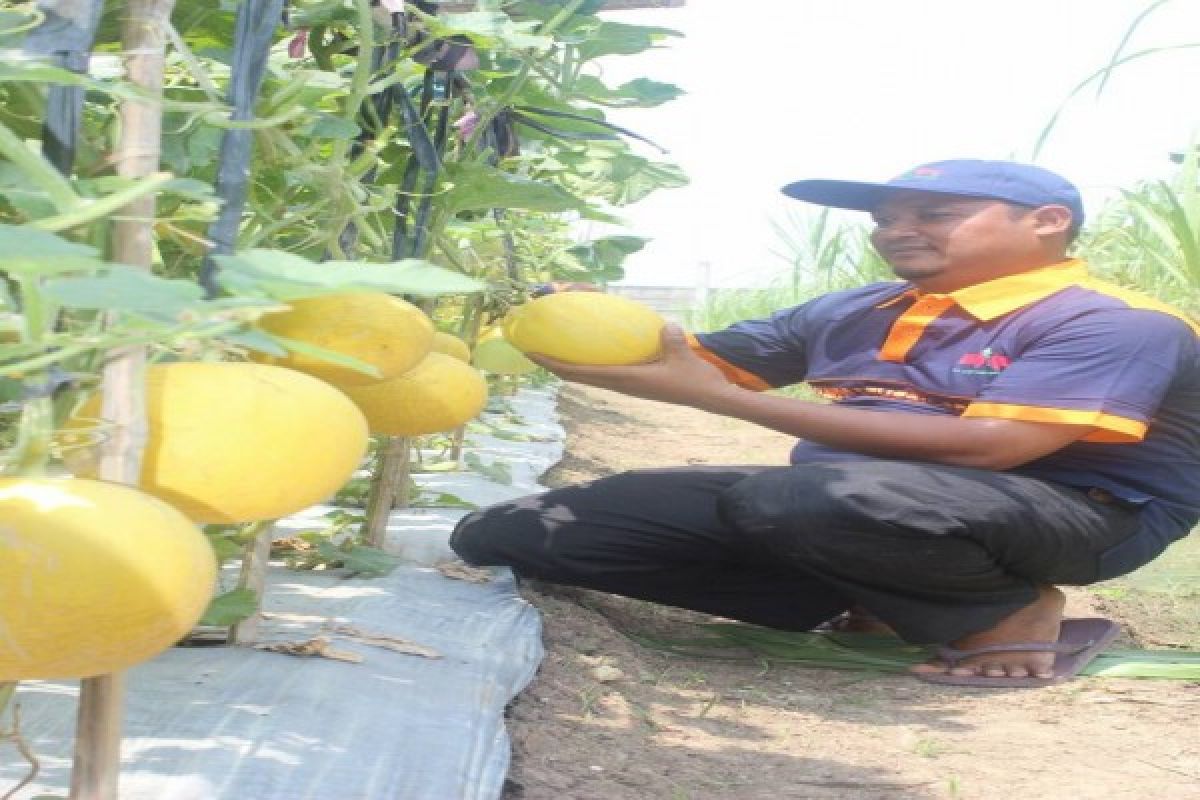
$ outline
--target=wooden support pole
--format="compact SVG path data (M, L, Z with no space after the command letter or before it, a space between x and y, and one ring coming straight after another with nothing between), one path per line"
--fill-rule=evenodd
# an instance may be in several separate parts
M410 468L409 464L411 439L407 437L387 437L382 444L368 499L365 545L382 549L385 542L387 525L391 510L395 507L407 507L410 501L409 492Z
M81 684L70 792L70 800L117 800L124 682L122 673L84 679ZM111 433L100 453L100 477L106 480L131 484L138 482L146 433L143 396L145 353L140 347L114 352L103 373L103 417L112 423ZM128 0L121 35L129 81L147 91L152 98L162 97L166 28L175 0ZM115 154L116 171L120 176L137 178L159 171L162 109L159 101L124 100L120 109L120 135ZM151 194L124 207L114 229L113 261L151 268L155 197Z
M230 627L228 640L231 645L243 644L257 640L262 611L261 604L265 588L275 521L253 522L254 538L245 548L237 585L237 589L247 589L253 591L258 599L258 607L253 615Z

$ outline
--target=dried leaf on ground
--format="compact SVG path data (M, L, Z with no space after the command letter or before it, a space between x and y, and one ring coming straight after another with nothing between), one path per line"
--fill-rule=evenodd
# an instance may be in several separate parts
M303 657L320 657L353 663L360 663L365 660L363 656L353 652L338 650L332 647L328 638L322 636L318 636L311 639L300 641L289 641L267 643L256 645L256 649Z
M451 579L464 581L472 583L486 583L491 580L492 574L489 570L470 566L461 561L453 561L436 564L436 569L444 576Z
M357 643L384 648L396 652L434 659L443 658L439 652L431 648L388 634L364 631L349 625L339 624L329 628L331 633Z

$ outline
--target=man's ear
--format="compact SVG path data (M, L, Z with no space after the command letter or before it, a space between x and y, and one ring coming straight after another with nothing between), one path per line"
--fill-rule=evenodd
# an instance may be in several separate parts
M1032 210L1031 215L1037 234L1044 236L1051 236L1059 234L1067 234L1072 227L1073 219L1070 209L1062 205L1053 204L1038 207Z

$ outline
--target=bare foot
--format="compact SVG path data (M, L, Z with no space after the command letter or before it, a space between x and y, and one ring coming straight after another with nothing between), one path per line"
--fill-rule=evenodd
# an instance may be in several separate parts
M1058 589L1052 586L1042 586L1034 602L1003 619L992 628L962 638L951 643L951 647L961 650L969 650L986 646L1026 642L1057 642L1066 598ZM1005 652L979 655L959 662L952 667L939 659L912 667L912 672L923 674L977 675L991 677L1024 677L1053 678L1054 652Z

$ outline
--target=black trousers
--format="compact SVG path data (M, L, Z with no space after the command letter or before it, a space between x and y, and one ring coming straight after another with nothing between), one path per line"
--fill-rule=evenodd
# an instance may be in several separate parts
M1085 584L1098 580L1098 555L1136 532L1138 511L1105 501L1103 496L1008 473L907 462L877 460L802 464L786 467L714 467L634 471L503 503L469 514L456 527L449 544L469 564L511 566L518 576L610 592L786 630L808 630L853 605L862 605L913 643L948 642L987 628L1035 599L1038 584Z

